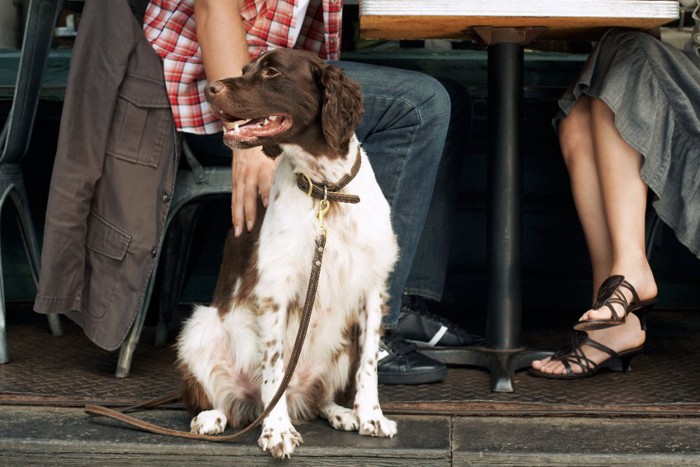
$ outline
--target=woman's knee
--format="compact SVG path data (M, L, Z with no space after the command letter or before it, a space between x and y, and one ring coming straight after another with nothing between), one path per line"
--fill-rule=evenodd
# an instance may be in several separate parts
M655 37L647 32L635 30L623 29L615 29L605 36L605 37L600 44L599 47L611 47L618 48L621 43L627 42L634 43L638 47L645 50L652 50L660 48L664 48L664 45Z
M590 101L589 111L591 120L608 120L612 123L614 123L614 114L612 110L605 101L597 98L591 98Z
M570 169L576 163L578 159L587 155L590 151L581 149L588 149L591 145L591 130L590 126L591 116L591 103L592 99L586 96L582 96L577 101L572 110L559 124L558 133L561 153L566 166Z

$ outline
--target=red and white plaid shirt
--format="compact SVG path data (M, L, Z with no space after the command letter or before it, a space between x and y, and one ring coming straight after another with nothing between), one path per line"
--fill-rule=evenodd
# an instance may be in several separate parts
M194 0L154 0L149 3L144 19L144 32L148 41L163 60L165 82L177 128L181 131L199 134L210 134L222 131L221 122L211 113L204 96L206 79L196 33L194 15ZM339 58L342 16L342 0L311 0L298 37L294 38L293 27L297 19L294 14L296 0L246 0L241 15L247 34L248 47L252 60L262 52L274 48L298 48L311 51L326 59L335 60Z

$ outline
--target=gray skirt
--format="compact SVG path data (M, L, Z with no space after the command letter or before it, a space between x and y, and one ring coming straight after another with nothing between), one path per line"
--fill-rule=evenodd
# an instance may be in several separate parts
M624 140L644 157L640 176L653 192L653 205L660 218L673 229L679 241L700 258L700 57L691 52L683 51L659 41L645 33L622 30L611 30L603 37L586 62L580 75L559 101L562 112L554 119L554 126L569 113L580 96L586 95L603 100L615 113L615 124Z

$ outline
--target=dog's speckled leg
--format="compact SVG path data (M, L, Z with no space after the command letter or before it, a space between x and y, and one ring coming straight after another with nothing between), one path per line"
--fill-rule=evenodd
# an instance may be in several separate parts
M382 311L382 306L385 301L385 294L376 291L369 294L366 303L366 311L367 315L366 328L361 330L363 342L360 364L356 375L357 391L353 409L359 421L359 431L361 435L385 437L393 437L397 432L396 423L384 417L379 403L378 392L377 357L379 347Z
M284 363L283 346L287 316L287 308L271 297L267 297L260 300L259 328L267 330L267 340L263 342L264 348L262 363L262 388L261 395L263 404L266 408L274 396L284 376L285 367ZM262 431L258 443L261 448L270 452L272 456L279 459L290 457L296 447L304 441L292 425L289 415L285 392L269 415L263 420Z

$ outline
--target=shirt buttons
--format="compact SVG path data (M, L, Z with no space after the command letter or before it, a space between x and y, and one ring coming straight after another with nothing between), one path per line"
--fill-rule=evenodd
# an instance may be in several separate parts
M164 193L161 198L162 201L164 202L168 202L170 200L170 196L166 193Z

